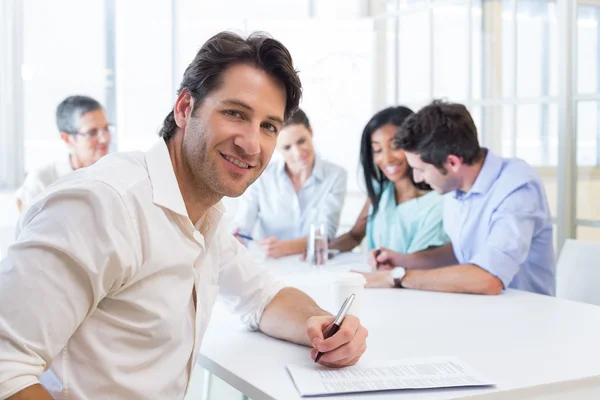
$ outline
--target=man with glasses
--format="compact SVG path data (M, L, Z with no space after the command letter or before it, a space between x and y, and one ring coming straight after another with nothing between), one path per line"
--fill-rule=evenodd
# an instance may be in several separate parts
M112 133L114 129L107 120L104 110L99 102L90 97L77 95L69 97L62 101L57 108L56 115L57 124L61 138L67 145L69 149L69 156L61 158L51 163L29 172L23 184L16 194L19 211L24 211L40 193L44 191L50 184L74 170L92 165L101 158L108 153Z

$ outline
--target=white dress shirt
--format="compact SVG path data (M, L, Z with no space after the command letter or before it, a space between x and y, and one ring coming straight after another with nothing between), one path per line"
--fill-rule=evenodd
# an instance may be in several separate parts
M20 200L23 205L23 211L32 204L33 200L49 186L54 182L60 178L67 175L73 171L69 156L67 155L53 162L31 171L27 175L22 185L15 194L17 199Z
M182 399L186 392L194 364L217 294L238 314L250 329L257 329L264 308L283 285L272 278L264 267L256 265L243 247L220 222L224 208L220 204L211 208L201 226L194 226L188 217L165 143L162 139L146 153L134 152L108 155L91 167L76 171L59 181L38 198L20 222L18 239L0 265L0 398L5 398L40 380L55 399Z
M251 236L258 221L258 239L272 236L282 240L290 240L308 236L311 223L323 223L327 224L328 239L333 239L337 231L346 192L347 174L343 168L316 156L315 162L311 176L297 194L291 180L285 170L285 163L283 159L279 159L270 164L258 180L241 196L234 223L241 233Z

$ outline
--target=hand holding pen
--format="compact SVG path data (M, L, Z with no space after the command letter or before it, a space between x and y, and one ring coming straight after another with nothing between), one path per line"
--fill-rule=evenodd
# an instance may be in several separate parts
M343 318L350 308L351 302L348 298L336 317L330 316L317 316L309 319L307 325L307 335L310 342L313 346L311 353L311 358L320 364L330 367L342 367L356 364L367 348L366 339L368 335L368 331L361 324L359 319L352 315L347 315Z
M401 257L402 255L389 249L383 247L381 248L372 250L368 256L368 263L371 267L372 271L383 270L390 270L397 266L402 264L398 262L397 258Z

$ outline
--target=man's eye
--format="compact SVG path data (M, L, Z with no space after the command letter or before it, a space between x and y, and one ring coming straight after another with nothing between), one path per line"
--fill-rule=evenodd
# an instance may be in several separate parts
M242 115L239 111L233 110L226 110L225 113L226 114L237 118L242 117Z
M269 123L263 123L262 127L268 130L273 133L277 133L277 128L273 125Z

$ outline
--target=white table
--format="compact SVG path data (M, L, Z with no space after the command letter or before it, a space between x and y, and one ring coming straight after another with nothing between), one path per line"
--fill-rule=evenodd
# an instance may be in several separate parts
M600 398L600 307L512 290L497 296L462 295L397 289L367 289L364 299L362 321L369 330L368 349L362 360L379 360L434 356L456 356L498 384L493 388L480 388L397 391L334 396L336 400L351 399L446 399L473 396L489 399L547 399ZM257 332L245 331L236 317L229 314L223 304L217 303L202 346L199 364L254 400L294 400L300 397L285 367L286 363L303 363L310 359L308 348L273 339ZM291 259L268 263L275 273L289 283L306 291L323 307L331 311L327 273L313 274L308 266ZM352 256L342 256L329 267L334 272L360 266Z

